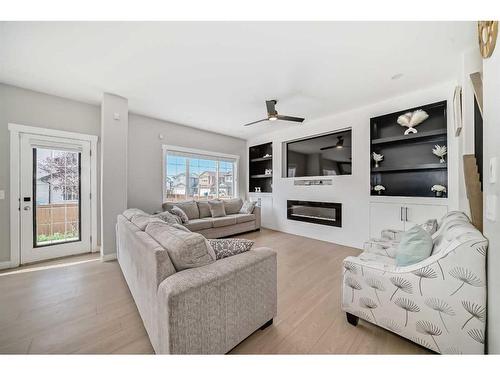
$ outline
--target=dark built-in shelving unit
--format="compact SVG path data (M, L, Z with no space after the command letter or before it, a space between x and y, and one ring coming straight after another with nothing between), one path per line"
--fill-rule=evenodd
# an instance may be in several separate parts
M262 193L272 193L272 174L265 174L265 169L273 169L272 158L273 153L272 146L272 142L254 146L249 148L249 192L255 192L255 187L260 187ZM269 157L263 157L266 155L272 155Z
M370 119L371 137L371 150L370 154L371 166L371 186L382 185L386 188L383 195L390 196L435 197L434 193L430 190L433 185L439 184L448 187L447 163L440 163L439 158L432 153L434 145L447 145L447 101L443 101L435 103L416 107ZM399 125L396 120L400 115L417 110L421 109L427 112L429 118L414 128L419 132L415 134L403 135L406 128ZM375 169L375 163L371 156L373 152L384 155L383 161L379 163L379 167ZM371 195L378 195L373 189Z

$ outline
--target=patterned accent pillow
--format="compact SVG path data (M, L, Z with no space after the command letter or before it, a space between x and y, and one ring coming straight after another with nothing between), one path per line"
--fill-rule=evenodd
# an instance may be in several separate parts
M155 215L154 216L159 218L167 223L172 225L177 224L181 224L182 222L181 218L178 216L171 213L167 211L163 212L161 212Z
M223 201L215 200L208 202L210 211L213 218L221 217L225 217L226 213Z
M176 206L174 206L170 211L171 214L178 216L181 220L182 223L187 223L189 220L188 216L186 214L183 210Z
M428 232L431 236L437 231L438 225L438 224L436 219L430 219L421 225L421 226L424 230Z
M215 253L217 260L221 259L242 253L250 250L254 243L255 242L250 240L244 239L209 239L208 241L210 245L213 249Z
M245 201L245 202L239 212L243 214L251 214L253 211L256 205L256 202L254 201Z

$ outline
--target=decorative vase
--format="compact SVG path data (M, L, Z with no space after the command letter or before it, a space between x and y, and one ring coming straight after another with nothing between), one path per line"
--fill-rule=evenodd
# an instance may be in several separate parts
M447 161L443 158L445 157L443 155L440 160L440 163L444 163Z
M379 164L376 160L375 164L375 168L378 168L379 166Z
M380 190L378 191L377 192L378 195L382 195L382 190Z
M443 192L441 191L436 191L435 194L436 197L442 197L443 196Z

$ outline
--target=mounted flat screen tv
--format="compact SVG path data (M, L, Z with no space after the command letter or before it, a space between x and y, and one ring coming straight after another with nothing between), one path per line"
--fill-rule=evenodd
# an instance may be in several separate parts
M352 130L348 129L304 139L286 142L286 175L283 177L312 177L323 176L350 175L352 172Z

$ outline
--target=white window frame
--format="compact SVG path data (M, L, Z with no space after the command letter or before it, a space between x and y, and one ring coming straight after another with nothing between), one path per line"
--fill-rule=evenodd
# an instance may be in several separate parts
M166 177L166 160L168 152L175 152L184 153L192 156L193 157L199 156L229 159L234 160L233 182L234 188L233 186L234 192L233 197L238 198L239 196L238 174L240 157L239 155L228 154L198 149L169 145L162 145L162 202L164 203L168 201L167 199L165 185ZM219 188L218 183L216 183L216 194L218 198ZM217 170L216 174L218 177L218 171L219 165L217 162ZM187 189L188 181L186 181L186 195L187 193Z

